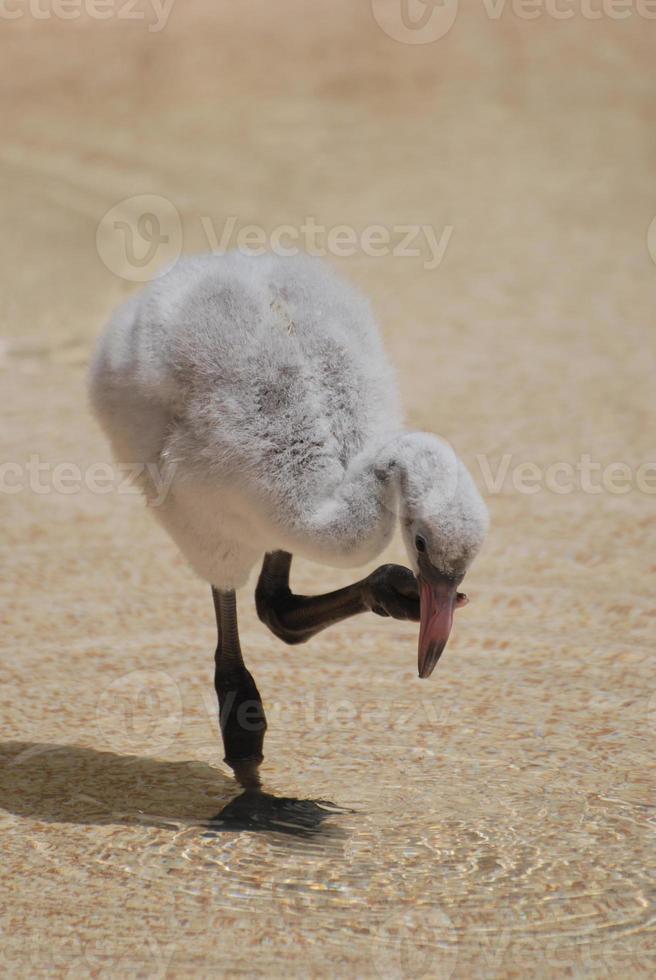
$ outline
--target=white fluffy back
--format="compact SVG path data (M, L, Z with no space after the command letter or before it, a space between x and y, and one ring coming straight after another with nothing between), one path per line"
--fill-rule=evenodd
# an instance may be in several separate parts
M198 572L221 586L221 562L222 542L229 541L233 552L254 552L270 547L273 514L307 514L342 480L350 462L369 445L378 445L401 429L401 416L395 377L387 359L367 300L323 263L304 257L232 255L187 257L116 312L100 342L90 370L91 403L120 461L148 462L172 472L170 498L158 514ZM204 501L202 523L194 512L194 501ZM235 513L234 500L239 498L240 514Z

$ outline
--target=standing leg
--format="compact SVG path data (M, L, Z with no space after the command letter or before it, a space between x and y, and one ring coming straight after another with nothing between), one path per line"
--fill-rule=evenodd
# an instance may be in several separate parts
M263 759L262 748L267 724L261 699L254 680L244 663L239 642L235 591L229 590L222 591L213 588L212 592L217 621L218 641L215 658L215 686L219 703L219 718L225 752L225 761L233 770L237 779L245 789L260 787L259 766Z

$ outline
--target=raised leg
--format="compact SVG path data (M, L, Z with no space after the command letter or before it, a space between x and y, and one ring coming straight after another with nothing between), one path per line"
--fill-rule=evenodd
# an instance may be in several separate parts
M419 620L419 599L416 578L409 569L391 564L381 566L364 579L344 588L318 596L293 595L289 585L289 577L292 555L283 551L266 554L256 590L256 606L259 617L275 634L289 644L304 642L323 629L346 618L367 611L373 611L379 615L415 621Z
M215 658L215 686L219 703L219 718L225 753L225 761L233 770L238 781L246 788L260 787L259 766L263 759L262 748L267 725L261 698L253 678L243 662L238 633L236 598L234 591L221 591L213 588L212 592L217 621L218 641Z

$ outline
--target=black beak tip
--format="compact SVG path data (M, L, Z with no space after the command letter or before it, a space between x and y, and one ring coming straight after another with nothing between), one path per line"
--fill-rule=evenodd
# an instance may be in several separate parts
M432 645L429 649L426 655L420 663L418 669L418 675L420 679L427 679L432 673L439 660L446 645L446 640L444 643Z

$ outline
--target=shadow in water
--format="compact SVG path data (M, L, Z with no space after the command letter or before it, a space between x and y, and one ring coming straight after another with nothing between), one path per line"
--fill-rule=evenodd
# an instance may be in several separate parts
M318 832L327 816L349 813L327 802L278 797L258 790L248 790L235 797L239 788L232 778L202 762L190 761L173 762L144 757L117 754L74 745L10 741L0 744L0 807L13 814L48 822L101 825L118 824L179 828L184 825L204 828L209 835L227 831L254 831L306 835Z
M207 824L212 833L229 830L269 831L300 836L310 836L320 830L323 823L329 816L350 814L354 811L341 808L328 801L318 800L304 800L286 797L279 797L257 790L246 790L229 804Z

